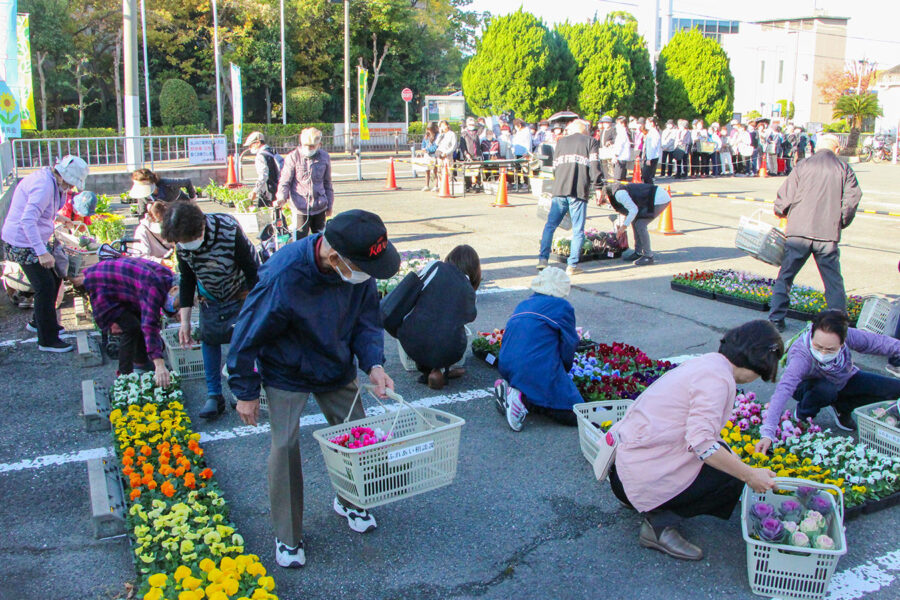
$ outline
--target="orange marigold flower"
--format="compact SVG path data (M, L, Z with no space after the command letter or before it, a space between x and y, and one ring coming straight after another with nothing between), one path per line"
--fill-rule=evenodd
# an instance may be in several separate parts
M210 479L213 475L213 471L209 468L205 468L202 472L201 470L200 476L205 479Z
M147 485L147 488L151 490L153 490L157 488L157 484L155 481L151 480Z
M127 477L128 477L134 472L132 467L130 466L125 466L122 470L122 474Z
M139 489L132 489L130 493L130 500L134 501L136 499L141 495L141 490Z
M149 483L153 481L153 475L151 474L145 474L141 480L142 484L145 485L149 485Z
M167 480L168 481L164 482L160 488L160 491L167 497L172 497L175 493L175 489L171 482Z
M152 453L152 449L150 446L144 445L140 448L140 452L144 455L149 457Z
M170 456L168 453L164 453L159 457L158 462L162 465L168 464L170 461Z
M171 466L167 465L161 465L159 469L159 473L164 476L167 477L173 473L174 473L174 469Z
M180 478L185 472L186 470L182 465L175 470L175 475Z
M146 463L145 465L144 463L142 470L145 475L153 473L154 469L153 465L150 463Z
M132 457L128 455L124 456L123 455L122 461L121 461L123 465L128 466L133 465L134 461Z
M183 453L182 446L178 444L174 444L171 449L172 456L173 455L177 457Z
M137 457L137 465L141 465L145 463L147 459L147 457L141 455Z
M196 452L198 448L199 450L199 445L197 441L191 438L188 442L188 447L191 451Z
M135 454L135 450L133 447L129 447L124 451L124 455L128 457L133 457Z
M195 489L196 483L195 477L193 473L190 472L185 475L184 480L185 487L191 489Z

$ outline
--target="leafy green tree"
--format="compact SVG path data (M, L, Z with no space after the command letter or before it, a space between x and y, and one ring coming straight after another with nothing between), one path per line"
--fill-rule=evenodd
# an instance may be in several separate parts
M719 43L712 39L706 38L697 30L677 32L662 51L657 64L657 112L662 119L692 118L702 118L707 122L730 120L733 111L734 79L731 73L729 59Z
M492 20L477 45L476 53L463 70L462 83L467 102L474 112L479 115L496 114L509 108L524 118L533 121L550 115L555 111L568 108L575 99L573 83L576 69L575 61L562 36L547 29L541 20L520 9L515 13Z
M287 90L287 114L290 123L308 123L318 121L321 117L325 103L328 99L328 94L308 87L298 87Z
M834 106L833 113L833 119L845 119L850 128L846 151L851 154L857 147L860 130L865 120L883 116L883 111L875 94L871 93L863 94L849 94L839 97Z
M37 97L41 119L40 124L42 130L46 130L48 107L53 103L57 103L62 86L62 79L59 75L67 53L71 52L71 20L69 16L69 4L67 0L22 0L19 5L19 10L30 14L30 38L34 70L38 79Z
M163 84L159 99L160 109L160 117L163 124L168 127L180 125L188 125L196 122L198 110L198 97L193 87L185 81L177 79L170 79Z
M631 14L623 11L618 11L607 16L607 21L604 25L605 29L623 50L624 55L629 61L631 74L634 84L634 89L625 105L619 107L622 114L639 115L651 115L654 109L655 87L652 68L646 41L638 32L637 21Z

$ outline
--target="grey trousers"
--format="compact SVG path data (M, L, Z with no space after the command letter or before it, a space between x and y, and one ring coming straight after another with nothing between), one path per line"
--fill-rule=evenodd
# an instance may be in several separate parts
M789 305L789 293L796 275L802 268L812 253L825 288L825 296L828 309L835 309L846 312L847 308L845 289L840 267L840 254L838 244L834 242L826 242L797 237L788 237L785 246L785 255L773 291L769 320L778 321L785 319Z
M268 397L271 432L271 447L268 462L268 483L272 518L276 537L288 546L297 546L302 539L303 493L303 479L299 440L300 418L309 397L308 393L286 391L266 385L265 389ZM329 392L315 394L316 402L330 425L341 423L346 418L357 392L357 382L353 381L345 387ZM354 407L351 420L365 417L361 398ZM341 500L345 506L354 507L351 503Z
M668 202L661 205L656 205L654 211L653 216L648 218L636 218L632 223L632 228L634 236L634 251L638 254L649 257L653 257L653 253L651 247L649 230L648 230L650 223L662 213L670 203Z

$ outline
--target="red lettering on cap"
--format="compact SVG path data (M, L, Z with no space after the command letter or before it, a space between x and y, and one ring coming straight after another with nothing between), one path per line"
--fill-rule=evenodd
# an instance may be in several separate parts
M386 248L388 243L387 238L384 234L370 247L369 252L369 257L376 257L382 253Z

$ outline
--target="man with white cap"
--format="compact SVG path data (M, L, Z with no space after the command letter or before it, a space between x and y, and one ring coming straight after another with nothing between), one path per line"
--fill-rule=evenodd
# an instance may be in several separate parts
M530 283L534 294L519 304L507 322L500 353L498 368L502 377L495 382L495 395L498 411L505 415L510 428L517 432L521 430L525 418L529 411L545 415L557 422L568 425L576 425L575 416L571 409L573 405L584 401L568 374L573 364L579 337L576 329L574 309L567 299L571 287L570 278L562 270L555 267L546 267Z
M58 212L64 205L67 192L73 188L83 190L89 169L85 161L78 157L66 155L53 167L44 167L25 177L17 184L1 234L6 258L19 264L35 291L34 306L34 316L28 328L38 334L38 350L59 353L72 351L72 346L61 341L59 337L60 327L58 323L55 305L61 280L55 271L53 252L56 243L53 239L54 222Z
M258 207L270 207L275 199L279 181L280 171L284 160L267 145L264 135L258 131L253 131L244 142L244 147L249 149L250 153L255 156L255 170L257 174L257 179L253 189L248 196L251 201L256 199Z

